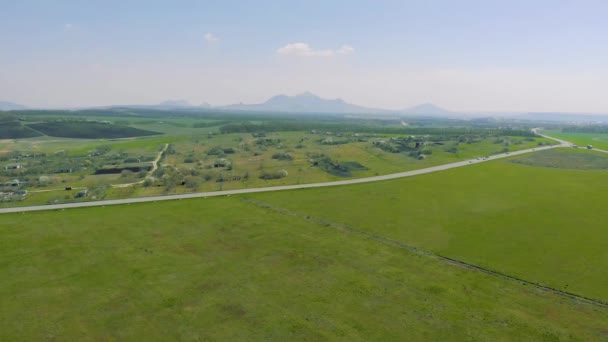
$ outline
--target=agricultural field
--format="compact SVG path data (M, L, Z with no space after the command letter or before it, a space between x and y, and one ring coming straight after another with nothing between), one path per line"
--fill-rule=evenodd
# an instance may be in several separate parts
M515 158L510 159L511 162L525 165L567 169L592 170L608 170L608 159L605 153L580 149L552 149Z
M562 289L596 298L607 299L604 262L607 258L601 206L607 177L604 171L570 170L519 165L504 160L412 178L352 186L239 196L3 215L0 221L0 296L4 300L0 308L0 340L134 340L163 338L193 340L399 340L586 341L607 339L608 309L450 263L401 247L408 245Z
M605 208L605 195L608 191L608 173L604 170L582 170L522 165L508 159L416 177L344 187L311 189L298 191L297 201L289 200L296 195L287 192L265 193L248 196L269 206L293 212L302 217L310 217L399 241L448 257L579 295L608 302L608 274L602 271L608 258L606 223L608 218ZM575 150L567 149L562 158L570 158ZM522 156L524 160L532 157Z
M129 138L143 136L157 135L161 133L143 130L123 125L118 125L109 123L82 121L57 121L53 122L33 123L26 126L30 128L51 137L75 138L92 139L106 139Z
M42 133L35 131L28 127L23 125L17 121L10 121L8 122L0 122L0 139L19 139L36 137L42 135Z

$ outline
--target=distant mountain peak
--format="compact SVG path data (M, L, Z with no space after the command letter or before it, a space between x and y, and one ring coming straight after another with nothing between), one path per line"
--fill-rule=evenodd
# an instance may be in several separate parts
M295 97L311 97L318 98L320 97L316 95L309 91L305 91L301 93L295 95Z
M292 96L284 95L277 95L260 104L238 104L220 107L222 109L245 110L265 111L286 112L333 113L363 113L388 112L385 110L368 108L348 103L340 99L325 99L308 91Z
M448 110L442 108L431 103L425 103L412 107L404 109L403 111L408 114L431 115L442 115L451 114L452 112Z
M162 102L157 106L166 107L190 107L192 106L189 102L185 100L180 99L178 100L167 100Z

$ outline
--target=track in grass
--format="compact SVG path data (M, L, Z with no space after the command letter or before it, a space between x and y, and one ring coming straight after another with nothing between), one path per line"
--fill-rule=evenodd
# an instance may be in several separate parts
M289 210L260 201L244 197L243 201L261 208L269 210L281 214L308 220L316 223L322 226L329 227L340 231L358 235L376 241L385 245L404 249L419 254L434 258L445 262L472 270L480 272L509 281L513 281L525 285L530 285L542 290L582 302L608 308L608 302L583 296L570 292L558 289L493 270L428 251L406 243L368 232L349 226Z

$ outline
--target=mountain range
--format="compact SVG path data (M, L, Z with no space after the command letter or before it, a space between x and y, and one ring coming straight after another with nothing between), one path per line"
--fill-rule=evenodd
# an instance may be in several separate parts
M217 109L255 111L293 112L335 113L349 113L353 114L364 113L386 113L391 111L381 109L364 107L348 103L341 99L324 99L309 92L305 92L294 96L280 95L275 96L264 102L259 104L238 104L216 107Z
M97 107L97 109L124 108L132 108L166 110L194 110L239 111L313 113L362 114L407 115L433 117L456 117L460 118L476 116L501 117L509 117L515 119L539 121L608 122L608 115L588 115L581 113L494 113L487 112L483 113L462 113L450 111L429 103L422 104L412 107L394 110L366 107L348 103L341 99L324 99L310 92L305 92L293 96L283 95L274 96L264 102L255 104L246 104L242 103L220 106L212 106L207 103L203 103L199 105L193 105L185 100L168 100L154 105L120 105ZM29 109L25 105L0 100L0 111Z
M27 107L22 105L10 102L4 101L0 101L0 110L4 111L15 110L20 110L27 109Z
M451 112L428 103L400 110L392 110L377 108L366 107L348 103L341 99L324 99L310 92L305 92L293 96L283 95L274 96L262 103L254 104L246 104L242 103L220 106L212 106L205 102L199 105L193 105L187 101L177 99L164 101L158 104L146 105L115 105L99 107L95 107L96 109L119 108L139 108L165 110L184 110L207 109L233 111L255 111L278 112L357 114L408 114L424 116L446 116L459 115L459 113ZM26 109L27 107L19 104L8 102L0 102L0 110L17 110Z
M449 116L457 114L428 103L409 108L398 110L392 110L377 108L366 107L348 103L341 99L324 99L310 92L305 92L294 96L282 95L277 95L262 103L256 104L237 104L215 107L216 109L233 110L258 111L290 112L311 113L330 113L353 114L406 114L430 116Z

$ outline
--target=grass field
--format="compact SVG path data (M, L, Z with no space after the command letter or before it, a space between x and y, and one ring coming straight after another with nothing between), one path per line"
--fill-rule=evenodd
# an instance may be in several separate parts
M512 164L508 161L498 161L418 177L352 186L216 198L6 215L0 216L0 310L0 340L130 340L153 339L210 340L476 340L507 341L604 340L608 338L608 309L578 302L525 285L446 263L336 227L343 227L372 233L512 275L591 297L607 300L605 262L608 258L602 198L608 187L606 171L565 170ZM266 203L275 209L267 209L255 203Z
M589 145L591 145L596 148L608 150L608 134L594 133L562 133L561 130L546 130L544 133L548 135L568 141L576 144L582 147Z
M534 166L569 169L590 170L604 170L608 169L608 159L605 153L580 149L552 149L515 158L509 160L515 163Z
M253 206L236 197L218 199L196 200L2 216L0 227L2 246L0 253L1 340L168 340L334 340L531 340L538 341L571 340L589 341L607 338L608 310L586 304L582 304L526 286L495 278L297 218L288 217Z
M384 236L432 251L436 253L582 295L608 301L608 273L602 271L608 258L608 233L604 223L608 221L604 199L608 189L608 175L605 171L565 170L518 165L507 161L499 161L427 175L387 182L363 184L355 186L304 190L297 193L297 201L291 200L295 194L285 192L258 194L252 197L275 206L310 216Z

